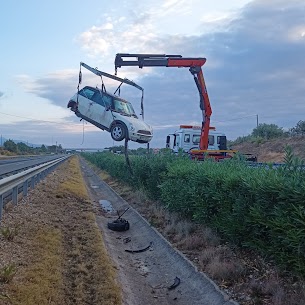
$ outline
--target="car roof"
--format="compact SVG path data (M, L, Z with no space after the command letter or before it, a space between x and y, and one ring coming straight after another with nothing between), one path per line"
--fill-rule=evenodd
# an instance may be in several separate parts
M129 103L128 101L116 95L112 94L108 92L103 91L103 94L105 94L112 97L120 100L124 102ZM87 88L92 89L92 90L98 92L96 91L101 91L101 89L90 86L85 86L83 89Z

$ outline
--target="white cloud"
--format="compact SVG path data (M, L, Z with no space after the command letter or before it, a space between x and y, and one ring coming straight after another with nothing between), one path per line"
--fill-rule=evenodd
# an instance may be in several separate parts
M283 127L292 127L305 112L305 81L303 68L305 64L304 23L304 14L305 4L301 1L254 1L243 9L238 16L229 22L226 30L205 32L200 35L158 35L156 24L160 19L155 15L158 9L154 8L145 13L123 21L119 15L116 21L109 17L104 25L92 27L80 36L79 42L95 57L92 61L103 67L107 60L113 65L114 56L117 52L140 53L179 53L187 57L196 56L207 56L207 62L203 68L206 82L213 110L212 123L220 131L225 131L230 139L250 132L256 125L256 114L259 114L260 122L273 123ZM135 67L119 69L119 76L127 75L145 89L145 117L148 123L154 126L156 131L151 147L164 146L166 132L171 133L182 124L200 124L201 116L198 92L188 69L163 68L139 69ZM75 91L79 71L59 71L34 80L24 75L22 81L29 91L65 108L68 99ZM227 19L225 15L205 16L204 23L220 24ZM84 84L96 84L100 81L94 75L84 74ZM184 2L170 0L167 4L169 10ZM133 99L137 94L127 92L137 108L139 103L138 99ZM99 38L106 42L100 46L95 45ZM68 125L61 132L70 133ZM70 130L80 132L81 126ZM88 134L94 134L93 129L88 128ZM104 138L111 138L107 132Z

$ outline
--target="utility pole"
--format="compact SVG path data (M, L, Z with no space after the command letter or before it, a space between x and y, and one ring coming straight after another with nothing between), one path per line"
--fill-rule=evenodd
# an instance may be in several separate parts
M258 118L258 114L257 113L256 118L257 128L259 124Z

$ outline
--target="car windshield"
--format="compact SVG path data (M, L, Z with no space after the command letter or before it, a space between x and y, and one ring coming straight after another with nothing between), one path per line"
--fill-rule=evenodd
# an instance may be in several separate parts
M133 108L131 104L129 103L115 98L114 101L114 110L124 115L132 116L137 117Z

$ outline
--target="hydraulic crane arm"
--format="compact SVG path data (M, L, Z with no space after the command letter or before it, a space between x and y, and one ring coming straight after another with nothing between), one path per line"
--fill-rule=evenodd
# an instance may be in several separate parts
M200 95L200 108L202 112L202 126L199 147L200 150L208 150L208 138L210 126L210 119L212 111L206 87L201 67L205 64L206 60L205 58L185 58L180 55L151 54L139 54L117 53L115 59L115 74L117 74L117 68L121 68L123 66L138 66L139 68L148 67L188 67L190 72L193 76ZM124 60L125 57L128 60Z

